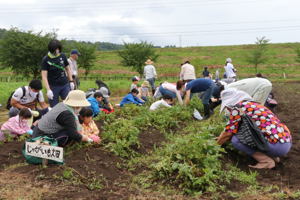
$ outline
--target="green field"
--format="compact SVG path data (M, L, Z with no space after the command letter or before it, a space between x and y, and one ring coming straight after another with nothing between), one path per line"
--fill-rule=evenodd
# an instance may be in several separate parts
M224 62L227 57L232 57L234 66L237 68L239 78L251 77L255 75L255 67L246 62L246 57L253 49L255 45L237 45L233 46L196 47L184 48L165 48L157 49L158 53L160 56L155 64L160 81L171 79L174 83L180 72L180 64L186 60L188 60L195 66L197 75L200 78L204 66L208 66L210 72L214 73L217 68L220 70L220 75L225 71L223 70ZM265 64L258 66L258 70L264 75L274 81L283 80L283 72L285 73L288 80L300 80L300 64L296 62L296 57L295 48L300 45L297 43L284 43L282 44L269 44L267 56L269 58ZM89 77L111 77L117 79L106 81L111 88L114 96L116 97L122 96L127 93L130 85L130 80L118 80L118 77L130 77L138 74L127 67L122 66L120 63L120 58L116 51L104 52L98 51L95 64ZM1 93L0 98L0 103L4 103L11 92L18 87L29 83L22 81L18 82L0 83L0 89ZM9 69L2 69L0 72L0 79L10 76L23 78L20 76L11 74ZM82 81L82 85L81 89L85 90L96 87L93 81Z
M234 66L238 69L238 75L240 78L252 76L255 74L255 68L247 62L247 55L252 51L255 46L253 45L236 45L234 46L221 46L201 47L179 48L158 48L157 51L160 56L155 64L159 77L163 77L178 76L180 69L180 64L186 60L188 60L195 66L197 75L200 76L204 66L208 66L210 70L213 74L218 67L221 73L224 72L223 66L227 57L232 57ZM296 62L296 56L295 49L299 46L299 43L284 43L280 44L269 44L267 55L268 59L266 63L262 65L259 65L258 70L269 78L274 79L279 79L283 78L283 72L285 72L288 79L300 79L300 64ZM98 51L96 61L89 76L99 76L103 77L108 76L129 76L136 75L138 74L130 69L132 68L125 67L120 64L120 58L116 51ZM9 72L9 69L0 70L0 77L7 76L5 72Z

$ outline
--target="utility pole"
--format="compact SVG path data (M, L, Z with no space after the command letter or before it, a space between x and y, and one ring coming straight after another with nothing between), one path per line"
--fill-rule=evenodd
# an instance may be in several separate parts
M183 36L179 35L179 46L181 49L182 45L182 37Z

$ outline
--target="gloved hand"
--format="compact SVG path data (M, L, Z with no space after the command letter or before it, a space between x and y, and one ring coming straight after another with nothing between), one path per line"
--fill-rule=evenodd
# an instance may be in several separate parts
M31 129L26 132L26 133L30 135L34 134L33 133L33 130Z
M89 138L93 140L93 142L98 143L102 142L101 141L100 137L96 135L91 135Z
M75 89L75 85L74 82L70 82L70 86L71 90L74 90Z
M54 95L52 91L53 90L48 90L47 93L47 97L51 100L53 100Z
M87 142L90 143L92 143L94 141L90 138L88 138Z

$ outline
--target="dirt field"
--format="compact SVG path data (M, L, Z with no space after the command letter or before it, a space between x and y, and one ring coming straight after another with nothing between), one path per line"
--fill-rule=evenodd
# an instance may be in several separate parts
M108 151L101 145L96 145L89 148L74 150L71 154L66 156L65 165L61 166L52 165L46 168L26 164L21 153L22 142L11 142L0 146L0 199L155 199L154 196L148 196L137 189L139 188L130 187L133 176L139 172L126 170L123 160ZM294 191L300 189L300 145L299 141L300 137L300 103L298 98L300 97L300 83L281 83L275 84L274 89L275 96L279 104L275 112L291 131L293 136L293 147L287 157L283 158L281 163L277 165L275 169L269 170L260 170L257 178L261 185L269 185L274 184L286 191ZM158 146L165 140L164 135L152 129L148 134L143 133L138 136L141 143L141 147L136 149L139 153L146 154L152 150L154 145ZM234 155L229 153L226 159L237 164L242 169L248 171L247 165L253 163L252 159ZM188 197L178 197L178 199L188 199ZM238 193L238 187L235 187Z

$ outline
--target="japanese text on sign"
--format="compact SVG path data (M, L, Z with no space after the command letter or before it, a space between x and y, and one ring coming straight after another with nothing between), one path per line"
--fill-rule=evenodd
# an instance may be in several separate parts
M47 159L56 161L61 162L63 162L63 148L61 147L52 146L48 145L42 145L30 142L26 142L25 145L25 150L26 154L32 156Z

